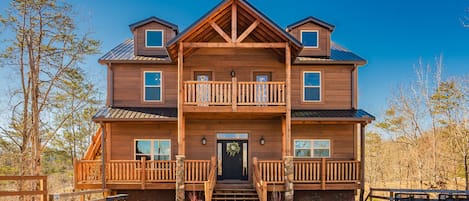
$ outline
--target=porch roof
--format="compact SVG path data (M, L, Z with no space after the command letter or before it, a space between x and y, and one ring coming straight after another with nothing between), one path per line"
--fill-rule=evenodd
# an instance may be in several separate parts
M343 122L360 122L371 123L371 121L375 120L375 117L369 113L365 111L360 109L356 110L352 109L353 110L292 110L292 121L297 121L332 122L338 121Z
M93 116L92 120L96 122L127 121L177 121L177 108L155 108L133 107L106 107L101 109Z

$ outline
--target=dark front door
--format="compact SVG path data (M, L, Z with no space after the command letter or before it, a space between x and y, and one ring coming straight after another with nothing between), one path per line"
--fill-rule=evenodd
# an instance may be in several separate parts
M221 173L219 170L218 179L221 180L248 180L247 157L247 140L218 140L218 147L221 157Z

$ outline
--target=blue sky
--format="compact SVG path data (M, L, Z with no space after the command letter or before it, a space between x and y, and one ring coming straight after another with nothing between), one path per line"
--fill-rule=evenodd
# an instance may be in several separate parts
M414 75L413 66L420 58L426 63L433 64L436 56L443 55L445 68L445 76L469 74L469 28L463 28L460 20L464 15L465 8L469 7L469 0L396 0L388 1L366 0L320 0L296 0L292 1L276 0L247 0L280 26L284 27L308 16L314 16L336 26L331 39L368 60L368 64L360 69L359 74L360 100L360 107L380 117L386 108L386 101L392 89L402 83L410 82ZM92 32L95 38L102 41L101 54L89 57L86 61L85 66L90 76L101 86L105 86L105 67L98 64L97 58L124 40L131 37L128 25L151 16L156 16L177 24L182 31L221 1L219 0L198 0L194 1L182 0L114 0L110 1L102 0L69 0L74 6L77 13L77 19L82 30ZM7 5L5 0L0 3L0 10L2 14Z

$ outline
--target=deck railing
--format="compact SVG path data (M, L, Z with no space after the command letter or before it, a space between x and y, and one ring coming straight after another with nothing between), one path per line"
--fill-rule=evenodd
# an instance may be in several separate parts
M267 186L268 182L264 181L262 176L260 165L260 163L257 158L254 157L253 160L253 176L252 181L258 195L259 200L262 201L267 201L267 193L268 189Z
M321 183L323 186L327 183L339 183L360 182L360 162L352 160L328 160L324 158L320 160L293 160L293 167L294 171L293 180L294 183ZM284 162L281 160L259 160L257 166L261 179L269 184L278 184L284 182Z
M231 81L184 81L184 105L203 106L227 106L231 105L248 106L281 106L286 104L286 87L285 82L237 82L236 77Z
M148 161L143 158L140 160L113 160L106 163L106 183L116 184L141 183L142 185L149 182L152 183L158 182L163 183L176 181L176 161L172 160L164 161ZM76 184L101 184L102 180L102 165L101 161L95 160L83 160L75 162L75 179ZM211 169L210 160L185 160L185 177L186 183L202 183L209 180L209 176Z

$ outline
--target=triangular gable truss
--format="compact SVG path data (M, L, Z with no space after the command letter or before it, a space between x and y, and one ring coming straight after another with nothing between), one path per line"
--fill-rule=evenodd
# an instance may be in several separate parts
M178 47L181 43L184 47L184 57L189 55L199 48L266 48L271 49L283 58L285 50L281 50L291 45L292 55L296 56L303 46L295 39L272 22L244 0L226 0L189 28L174 39L168 43L168 51L174 61L177 57Z

